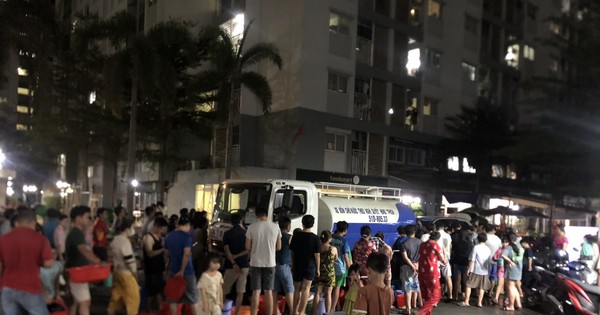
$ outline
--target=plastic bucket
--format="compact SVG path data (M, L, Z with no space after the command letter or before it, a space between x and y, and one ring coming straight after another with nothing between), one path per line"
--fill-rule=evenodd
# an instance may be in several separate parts
M225 315L230 315L231 312L233 307L234 301L232 300L226 299L223 304L222 314Z
M101 265L92 265L80 267L68 268L67 271L72 282L77 283L96 282L106 280L111 274L111 264L107 264L103 266Z
M396 293L396 307L398 308L402 308L406 306L406 302L405 298L404 293L402 290L398 290L394 293Z
M264 297L264 295L261 295L259 301L259 305L258 314L261 315L266 315L266 305ZM276 301L276 306L280 311L282 313L284 312L286 301L285 297L281 296L279 296L277 302ZM276 310L277 309L273 308L273 314L276 314Z

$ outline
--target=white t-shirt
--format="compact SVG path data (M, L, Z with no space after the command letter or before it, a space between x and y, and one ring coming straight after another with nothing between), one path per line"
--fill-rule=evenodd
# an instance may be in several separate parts
M425 242L429 241L430 235L431 234L427 233L425 235L424 233L421 237L421 239L424 243Z
M472 272L477 275L487 276L489 272L489 265L491 254L492 252L486 244L479 244L473 247L469 260L474 262L474 266Z
M276 251L276 245L278 238L281 238L281 232L279 228L275 223L266 221L257 221L250 225L246 233L246 238L252 241L252 247L250 255L250 266L262 268L273 267L277 266L275 257Z
M133 272L135 274L137 271L137 267L136 262L131 243L128 238L120 234L115 236L113 240L110 245L110 249L112 253L113 265L116 271L124 272L129 271Z
M502 242L500 238L494 234L492 233L488 233L487 236L487 240L485 244L486 245L487 245L491 252L494 253L500 248L502 247Z
M438 241L439 246L442 248L444 252L447 259L450 259L451 247L452 240L450 234L449 234L443 230L439 230L440 235L440 239Z

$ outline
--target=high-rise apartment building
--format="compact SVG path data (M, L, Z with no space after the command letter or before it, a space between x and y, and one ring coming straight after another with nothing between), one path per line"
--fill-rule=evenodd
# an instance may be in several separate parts
M553 60L537 39L547 35L553 29L544 19L561 12L562 1L526 0L250 0L146 0L143 4L130 0L73 0L73 11L87 10L105 18L119 11L140 9L140 22L146 30L157 22L173 19L192 21L199 27L206 25L222 25L235 37L252 21L246 42L247 47L258 42L272 42L278 47L284 62L283 70L262 63L254 69L268 77L274 93L271 113L264 115L258 102L250 92L242 88L240 95L240 109L234 134L234 177L280 177L322 181L335 181L403 188L405 193L420 198L430 213L439 206L441 193L465 187L440 187L433 178L455 170L473 172L465 159L454 158L450 166L436 148L440 140L449 136L445 127L446 117L459 114L461 106L474 105L479 96L505 109L514 124L518 121L519 84L529 76L552 71ZM223 176L214 168L224 167L225 129L216 127L209 152L204 152L205 159L193 162L194 170L179 172L169 192L169 207L203 207L208 204L205 196Z

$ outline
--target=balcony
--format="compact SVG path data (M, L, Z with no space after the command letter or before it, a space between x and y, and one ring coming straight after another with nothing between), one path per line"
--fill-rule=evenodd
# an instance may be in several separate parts
M370 99L369 95L362 93L355 93L354 98L354 118L360 120L367 121L369 120L369 116L371 105Z
M363 150L352 150L352 174L359 175L366 175L367 173L367 152Z

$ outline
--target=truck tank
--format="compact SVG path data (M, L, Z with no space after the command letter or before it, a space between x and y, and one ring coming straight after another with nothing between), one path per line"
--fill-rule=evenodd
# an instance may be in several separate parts
M413 213L408 206L401 204L396 201L384 200L375 200L371 198L352 198L330 197L319 197L318 222L318 233L324 230L335 231L335 222L344 221L349 222L349 229L346 237L348 244L352 247L361 238L360 231L361 227L365 225L370 225L373 235L380 231L384 233L386 243L391 244L394 242L397 236L397 227L415 223L416 219Z

